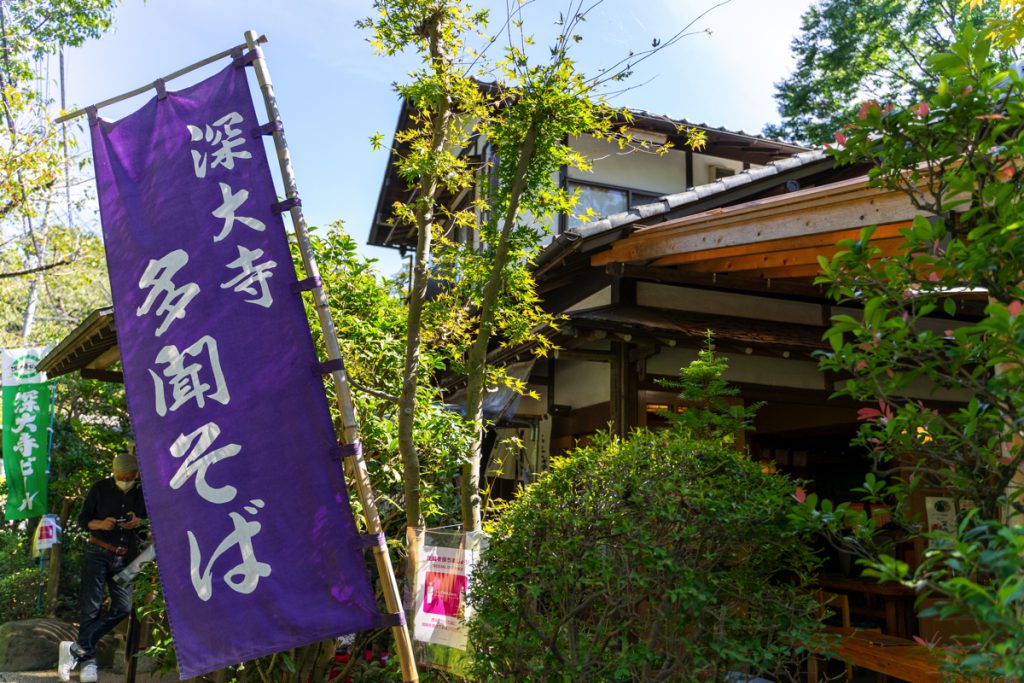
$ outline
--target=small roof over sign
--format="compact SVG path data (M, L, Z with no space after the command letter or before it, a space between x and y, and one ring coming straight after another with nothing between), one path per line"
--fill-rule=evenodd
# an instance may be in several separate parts
M84 377L112 381L119 381L119 373L104 372L108 367L120 359L112 307L104 307L93 312L45 356L37 366L51 378L77 371Z

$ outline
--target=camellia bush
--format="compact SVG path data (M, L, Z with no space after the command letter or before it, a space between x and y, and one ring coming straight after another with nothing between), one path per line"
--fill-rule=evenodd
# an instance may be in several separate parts
M952 669L973 680L1020 680L1024 675L1024 444L1021 418L1024 413L1024 170L1024 82L1014 70L1004 67L1013 56L1006 26L1024 25L1020 2L1002 2L1006 16L985 30L964 28L948 51L931 57L930 68L941 74L932 96L899 105L865 102L856 120L836 135L840 161L873 163L869 176L875 186L904 191L921 213L903 233L904 243L897 254L884 257L866 229L860 239L841 243L842 250L829 261L822 259L823 277L838 303L863 305L862 317L835 316L827 336L832 351L822 360L822 368L848 377L840 393L870 403L860 411L864 424L859 440L876 456L876 470L862 487L868 501L893 504L904 527L926 538L929 546L917 567L884 555L866 558L870 573L882 579L901 581L932 601L922 615L955 618L977 625L974 633L946 650ZM939 491L953 502L958 521L953 529L928 531L908 510L912 492L923 487ZM845 527L859 528L862 535L870 534L874 523L844 506L824 508L809 497L801 513L840 532ZM929 386L967 395L962 408L941 410L908 396L914 387ZM982 301L972 316L962 316L965 295ZM926 324L924 317L948 317L945 327Z
M503 512L493 527L491 546L473 577L469 595L474 612L470 626L476 681L723 681L733 672L796 676L795 664L810 647L820 647L816 607L804 584L815 563L805 532L793 522L795 481L765 472L723 437L740 429L750 413L729 408L721 398L723 362L707 351L683 373L687 399L703 391L702 401L665 431L638 431L623 440L607 435L559 460Z

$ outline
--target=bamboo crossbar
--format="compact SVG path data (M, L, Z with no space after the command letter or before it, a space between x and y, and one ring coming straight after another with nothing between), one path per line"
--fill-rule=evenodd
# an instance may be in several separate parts
M156 83L162 81L166 83L205 66L231 55L235 50L247 48L248 43L242 43L178 70L162 78L128 92L102 101L91 106L97 109L119 102L144 93L156 87ZM86 114L90 107L86 107L64 114L56 119L54 123L62 123ZM261 35L254 41L258 44L267 43L266 35Z

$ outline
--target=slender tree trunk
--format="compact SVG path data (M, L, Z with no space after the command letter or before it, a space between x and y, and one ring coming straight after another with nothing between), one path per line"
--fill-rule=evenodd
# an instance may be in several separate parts
M417 387L421 356L421 318L428 283L435 196L439 185L437 177L432 175L424 181L422 196L414 213L417 233L417 245L408 304L406 354L399 403L398 441L403 463L403 479L407 525L411 527L420 526L422 522L420 503L420 465L413 437ZM431 144L433 152L438 153L446 147L450 120L452 115L449 103L445 103L435 115Z
M64 543L62 539L62 543L53 545L51 551L49 569L44 606L45 614L50 617L54 617L56 613L57 600L60 584ZM60 526L62 530L66 529L70 515L73 502L70 498L65 498L62 502L59 518ZM67 534L61 533L66 538Z
M480 530L482 518L480 489L483 431L483 398L486 387L486 357L489 343L493 334L496 301L505 284L505 269L509 257L511 234L515 226L521 196L526 186L526 175L535 151L540 117L538 114L525 135L509 195L509 202L495 249L495 255L480 304L480 319L477 334L467 354L466 416L475 426L468 459L462 468L461 503L463 526L466 531Z

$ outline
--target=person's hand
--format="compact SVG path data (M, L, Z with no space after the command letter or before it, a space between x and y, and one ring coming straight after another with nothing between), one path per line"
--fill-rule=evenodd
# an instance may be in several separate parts
M114 529L117 525L115 517L108 517L104 519L91 520L90 527L94 530L100 530L109 531Z
M134 512L127 512L130 518L128 522L124 522L119 524L122 529L131 530L137 528L141 523L141 519L136 516Z

